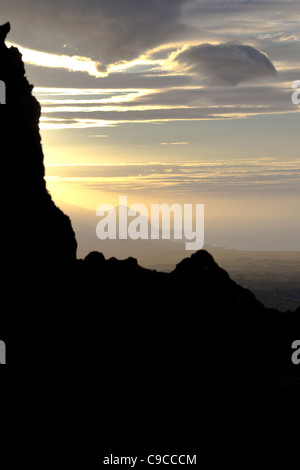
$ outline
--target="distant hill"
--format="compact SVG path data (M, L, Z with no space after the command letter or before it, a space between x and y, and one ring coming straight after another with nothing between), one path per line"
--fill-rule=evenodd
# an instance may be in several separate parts
M212 254L217 262L227 270L231 277L241 285L250 289L265 306L278 309L282 311L295 310L300 304L300 251L267 251L239 250L205 244L204 248ZM77 256L82 259L91 251L100 251L108 258L114 256L120 259L125 259L131 256L135 257L142 267L169 272L185 257L190 255L185 249L184 242L180 240L126 240L99 240L96 235L96 225L99 219L93 211L57 201L58 205L70 216L78 244Z

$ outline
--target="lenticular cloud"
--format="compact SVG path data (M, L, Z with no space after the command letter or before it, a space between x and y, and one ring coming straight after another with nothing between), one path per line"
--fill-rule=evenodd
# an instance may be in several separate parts
M276 69L266 54L255 48L247 45L241 45L229 43L214 45L208 43L192 46L179 53L175 58L176 62L185 66L189 71L202 76L210 80L212 84L219 85L236 85L241 82L251 80L276 74Z

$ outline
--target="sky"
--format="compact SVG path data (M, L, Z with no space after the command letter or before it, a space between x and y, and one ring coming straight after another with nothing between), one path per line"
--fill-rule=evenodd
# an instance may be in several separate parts
M292 103L293 82L300 80L300 0L67 0L1 0L0 24L10 21L11 29L7 41L22 51L28 80L35 86L33 92L43 107L40 124L45 160L47 185L54 199L62 208L71 207L75 225L79 222L84 209L94 216L99 205L106 202L118 206L119 196L127 196L129 204L140 203L149 206L156 203L205 204L205 241L209 244L249 250L300 250L300 198L299 105ZM95 235L96 216L89 229ZM101 250L100 241L94 236L95 248Z

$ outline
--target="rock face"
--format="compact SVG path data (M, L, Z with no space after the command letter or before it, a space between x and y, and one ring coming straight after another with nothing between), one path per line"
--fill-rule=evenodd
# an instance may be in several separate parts
M0 131L1 139L0 144L2 164L2 177L1 191L3 204L2 213L2 245L11 265L14 258L35 264L62 264L71 262L76 259L76 239L69 219L54 203L46 188L45 180L44 159L39 130L39 122L41 111L40 105L32 94L33 86L29 84L25 76L25 71L20 52L14 47L7 48L4 42L6 35L9 31L9 23L0 27L0 79L5 83L6 91L6 104L0 106Z

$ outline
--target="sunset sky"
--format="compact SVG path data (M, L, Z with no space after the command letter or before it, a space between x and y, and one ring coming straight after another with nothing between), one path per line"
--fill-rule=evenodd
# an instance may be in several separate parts
M86 209L94 213L98 205L104 202L117 205L119 196L127 195L129 203L205 203L206 243L242 249L300 250L300 185L299 116L300 106L292 103L292 82L300 79L300 4L299 0L74 0L1 0L0 23L11 22L11 30L6 41L20 48L26 67L26 74L42 107L40 126L45 157L47 185L55 201Z

